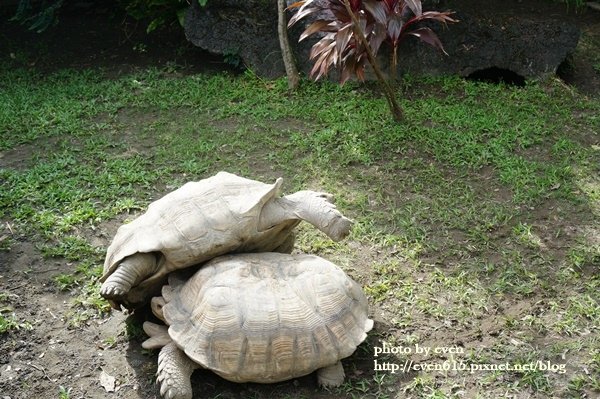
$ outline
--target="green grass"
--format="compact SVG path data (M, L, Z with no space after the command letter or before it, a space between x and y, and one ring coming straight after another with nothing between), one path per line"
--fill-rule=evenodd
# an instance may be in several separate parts
M498 397L508 392L515 395L594 392L598 387L598 376L585 374L584 368L598 367L599 298L597 220L600 214L600 182L596 176L600 153L593 145L600 130L600 100L581 96L554 79L530 84L521 88L474 83L455 78L405 79L402 101L407 120L402 124L392 123L385 101L367 86L303 83L297 93L289 95L285 80L265 81L254 76L202 75L175 77L156 68L110 80L100 73L65 71L45 77L17 68L0 73L0 150L19 160L0 170L0 220L35 242L43 256L63 258L70 267L53 278L56 287L74 296L67 323L81 327L91 318L105 316L109 305L97 295L104 250L91 243L100 226L119 217L133 217L151 201L189 180L197 180L223 169L267 182L284 175L284 192L312 188L334 193L339 208L356 221L350 238L338 244L308 226L299 227L297 249L320 254L337 262L363 285L374 311L387 323L376 332L391 340L426 346L450 346L459 342L470 350L462 359L477 363L523 362L546 359L569 364L565 376L540 372L455 374L441 378L434 373L421 372L398 376L402 382L361 369L335 394L350 397L392 398L403 393L418 398L452 398L465 388ZM7 228L1 231L3 252L19 242ZM128 336L137 338L140 329L128 324ZM18 323L4 313L5 324ZM437 363L438 356L424 360ZM566 350L565 360L556 360Z
M0 335L11 331L24 329L25 330L30 330L34 328L31 322L27 320L23 320L14 312L10 303L13 298L17 297L17 295L6 292L0 292Z

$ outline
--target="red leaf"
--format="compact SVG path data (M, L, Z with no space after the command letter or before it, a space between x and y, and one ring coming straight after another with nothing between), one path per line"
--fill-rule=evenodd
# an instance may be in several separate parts
M364 13L362 13L358 15L358 20L360 29L363 34L366 35L368 34L367 30L367 26L368 22L366 17Z
M411 10L415 16L420 16L422 13L422 8L421 1L419 0L405 0L405 2Z
M292 17L288 23L288 27L290 27L294 25L297 21L305 17L306 16L316 12L319 11L318 8L312 7L314 8L301 9Z
M385 2L378 0L364 0L363 3L365 9L372 15L375 20L380 23L385 24L387 19L387 8Z
M395 15L391 17L388 23L387 33L393 45L396 45L404 26L404 22L399 15Z
M377 55L379 49L381 45L385 40L387 36L387 30L385 24L375 24L372 35L369 38L369 44L371 47L374 55Z
M459 21L454 19L449 16L455 12L448 11L444 12L428 11L424 13L418 18L419 21L428 19L429 20L435 20L443 23L452 22L450 23L459 22Z
M364 63L357 63L356 67L355 72L354 72L358 80L363 81L365 80L364 67Z
M356 63L356 59L353 57L349 57L346 62L344 62L340 69L341 69L340 74L340 83L343 84L348 81L355 72Z
M311 49L310 55L310 59L314 59L321 54L326 51L331 51L332 46L334 46L336 42L332 39L333 34L328 34L326 37L322 38L319 42L315 43Z
M306 29L301 35L298 41L300 42L309 36L317 32L322 31L328 24L329 26L330 21L324 20L318 20L314 22L308 27Z
M441 42L436 34L429 28L423 27L424 28L419 28L412 31L406 33L407 35L411 35L417 37L422 41L440 50L445 54L448 55L445 51Z
M291 10L291 9L300 7L306 3L306 0L301 0L303 1L300 1L293 3L286 8L286 10Z
M353 34L352 27L350 24L346 24L337 32L336 37L336 47L339 54L341 54L345 52Z

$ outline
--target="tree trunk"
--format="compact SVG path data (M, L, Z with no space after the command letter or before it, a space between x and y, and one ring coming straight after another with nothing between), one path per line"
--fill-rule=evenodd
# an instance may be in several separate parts
M285 12L286 4L285 0L277 0L278 12L278 31L279 41L283 59L287 77L288 79L288 86L291 91L297 88L299 83L299 76L289 41L287 30L287 20Z

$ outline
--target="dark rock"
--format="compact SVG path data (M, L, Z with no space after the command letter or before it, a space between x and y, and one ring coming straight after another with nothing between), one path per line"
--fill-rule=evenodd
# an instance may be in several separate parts
M245 65L260 75L271 78L282 76L285 71L279 45L277 29L277 10L276 1L262 0L247 0L243 1L227 0L209 1L205 7L200 7L197 1L192 1L192 6L186 15L185 22L185 31L187 39L197 46L216 54L237 55L242 58Z
M509 71L525 78L534 78L556 73L558 67L576 47L580 33L578 27L559 13L537 12L537 0L524 1L512 0L490 0L486 2L471 0L432 0L423 2L425 9L454 10L460 22L448 26L430 25L438 34L449 56L446 56L412 37L408 38L399 48L399 73L437 75L457 74L461 76L467 76L492 68ZM266 0L224 1L208 1L207 6L201 9L194 0L186 18L186 36L194 45L218 54L238 54L246 65L258 74L269 78L281 76L285 73L278 42L276 2ZM316 38L297 43L301 31L311 22L307 20L290 30L290 41L294 47L299 69L307 75L310 70L309 51ZM388 58L382 51L381 59L384 66ZM548 0L541 0L540 6L547 7Z
M562 19L558 15L551 16L535 17L514 15L510 18L496 15L486 17L462 10L456 12L455 17L461 21L444 29L437 26L431 26L438 34L449 56L445 56L414 40L407 41L400 46L400 54L409 54L401 59L400 69L406 72L417 73L424 71L428 74L457 74L461 76L468 76L479 71L495 68L510 71L526 78L542 77L551 74L555 74L559 66L576 47L579 39L580 31L576 25Z

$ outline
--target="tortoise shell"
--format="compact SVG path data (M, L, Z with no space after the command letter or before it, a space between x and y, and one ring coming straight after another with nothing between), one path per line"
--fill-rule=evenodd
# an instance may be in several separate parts
M260 253L221 256L209 262L188 279L173 274L169 276L169 285L163 288L163 297L166 303L162 309L170 337L193 361L230 381L270 383L306 375L322 367L330 366L343 358L350 356L364 339L374 323L367 317L368 304L361 287L334 264L318 256L301 254Z
M147 280L158 280L170 272L209 260L216 256L236 251L241 252L268 251L273 250L285 240L296 223L283 224L265 232L258 232L257 227L261 210L266 202L278 195L283 180L279 179L272 185L244 178L225 172L220 172L214 176L197 182L190 182L149 205L146 212L131 222L120 227L107 251L102 282L115 271L121 261L128 256L138 253L156 253L160 255L158 271Z

